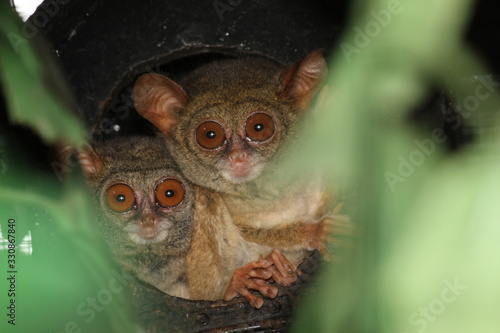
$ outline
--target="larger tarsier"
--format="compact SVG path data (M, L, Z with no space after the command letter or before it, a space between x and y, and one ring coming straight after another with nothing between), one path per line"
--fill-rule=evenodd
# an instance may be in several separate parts
M134 104L138 112L161 131L156 139L128 139L127 143L112 141L108 147L81 154L84 168L99 198L103 217L108 219L105 229L122 228L120 241L108 236L109 242L119 261L142 279L169 294L186 298L211 300L244 296L258 309L264 300L250 291L258 291L262 296L272 298L277 295L277 288L269 284L274 281L285 286L295 282L298 273L297 266L311 250L318 249L325 255L331 229L335 227L337 208L334 197L324 184L319 174L313 172L298 178L288 177L281 162L294 157L295 148L304 130L304 118L326 75L326 64L321 52L314 51L297 64L288 67L263 57L246 57L215 61L201 66L176 82L162 75L151 73L142 75L136 82L133 91ZM112 150L113 160L104 156ZM107 169L101 165L114 165Z

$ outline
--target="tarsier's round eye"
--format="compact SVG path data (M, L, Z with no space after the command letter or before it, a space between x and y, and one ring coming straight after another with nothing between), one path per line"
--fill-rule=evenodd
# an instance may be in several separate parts
M165 208L170 208L179 205L183 200L185 195L185 191L184 187L181 182L175 179L166 179L158 184L155 190L156 202L161 206Z
M207 121L198 126L196 133L196 139L198 144L202 147L206 149L215 149L222 146L225 140L225 135L224 131L222 127L219 123L212 121Z
M247 137L251 140L260 142L265 141L271 138L275 131L275 124L273 118L267 114L261 113L256 113L248 117L245 128Z
M118 213L123 213L129 211L134 207L135 201L135 197L134 192L130 186L123 184L115 184L110 187L107 191L106 196L106 202L109 208L114 211Z

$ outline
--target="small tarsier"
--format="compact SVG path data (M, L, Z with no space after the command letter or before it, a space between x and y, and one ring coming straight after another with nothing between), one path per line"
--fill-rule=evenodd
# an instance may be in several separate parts
M163 141L156 138L137 137L115 139L80 150L78 154L83 171L94 194L97 206L98 226L108 244L118 263L142 280L171 295L185 298L189 298L186 274L186 255L191 242L194 194L192 186L185 180L166 148Z
M269 278L287 286L296 279L296 268L311 249L319 249L324 255L331 228L338 221L333 217L338 212L330 192L323 183L320 176L313 173L297 179L289 180L281 162L294 156L294 150L303 133L304 118L327 73L326 63L321 51L314 51L298 63L288 67L264 57L247 57L217 61L201 66L176 82L164 76L153 73L144 74L136 81L133 91L134 104L138 112L161 131L169 149L186 178L203 189L207 203L204 208L219 212L218 216L224 222L208 219L195 221L192 243L188 256L188 280L192 270L210 271L203 282L190 283L190 295L195 299L212 299L223 296L227 300L239 295L245 296L255 307L261 307L263 300L248 291L255 290L268 297L276 297L276 288L266 285ZM226 259L228 251L235 251L232 257ZM224 281L213 289L214 281ZM229 286L225 289L221 288L227 280Z
M236 264L237 249L241 241L239 233L235 233L234 237L228 237L231 229L236 230L231 223L224 205L217 204L217 197L199 187L191 185L182 175L169 153L162 138L129 137L110 140L79 151L78 155L82 169L93 192L97 207L98 226L115 257L118 263L144 281L169 295L191 299L190 290L196 291L202 288L202 294L213 293L213 299L221 298ZM216 259L225 263L206 261L201 266L197 266L199 252L189 250L193 233L206 244L210 244L205 250L209 251L217 243L225 249ZM256 272L257 275L270 278L270 274ZM280 276L280 272L275 270L274 276ZM191 289L188 283L195 284ZM193 230L193 224L199 227ZM273 263L265 262L268 266Z

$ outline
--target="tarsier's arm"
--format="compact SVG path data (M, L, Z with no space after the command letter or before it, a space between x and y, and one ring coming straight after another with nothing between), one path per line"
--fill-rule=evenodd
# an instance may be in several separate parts
M313 223L307 223L302 220L271 229L255 228L248 226L240 226L240 230L244 239L249 242L253 242L275 249L265 258L248 264L235 270L224 297L228 300L239 295L245 296L255 307L260 308L263 302L261 298L250 294L249 289L259 290L262 295L273 298L277 295L277 289L272 286L267 286L265 279L255 277L255 273L261 267L266 267L263 271L271 276L273 280L284 286L288 286L297 279L297 274L301 274L297 267L284 256L278 249L298 248L318 249L325 258L329 258L327 246L330 242L336 245L335 235L351 234L352 226L347 217L339 214L341 206L340 204L327 214ZM256 289L258 285L265 285L268 289Z
M343 232L350 226L345 216L339 214L341 205L338 205L329 213L313 222L300 220L286 224L282 226L271 229L259 228L254 228L250 226L241 226L240 229L245 240L274 248L303 247L310 249L318 249L325 257L327 254L327 244L333 240L335 235Z
M272 247L280 248L293 247L299 246L313 249L315 248L323 251L328 235L330 226L328 217L317 223L308 223L300 222L274 229L257 229L249 227L244 227L240 229L245 240Z

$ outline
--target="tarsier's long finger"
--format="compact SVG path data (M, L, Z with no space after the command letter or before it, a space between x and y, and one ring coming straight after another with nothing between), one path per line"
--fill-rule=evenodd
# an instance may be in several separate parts
M266 258L272 260L274 264L274 266L268 268L270 271L271 269L273 278L276 282L284 286L288 286L292 284L297 278L297 267L286 258L278 249L274 249Z
M267 268L252 268L248 273L248 275L252 278L256 278L264 280L266 280L272 277L272 271Z
M230 300L240 295L248 299L251 305L259 309L263 303L263 298L253 295L250 291L251 289L259 292L264 296L272 298L276 297L278 290L275 286L267 285L266 280L272 277L272 271L269 270L270 267L274 267L272 261L262 258L260 260L249 263L246 265L235 270L224 295L224 300Z
M273 267L269 268L272 272L272 277L275 282L283 286L288 287L297 279L297 275L289 276L291 275L283 275L281 272L280 273L274 265Z
M270 295L277 294L277 288L275 292L269 288L273 286L257 285L253 280L248 280L248 286L244 285L240 286L235 290L236 296L242 296L246 298L252 306L258 309L261 308L264 302L263 298L255 295L250 292L254 287L262 294L268 294ZM229 299L225 297L224 300L230 300ZM260 286L260 290L258 290Z
M251 262L242 267L236 269L232 276L239 274L243 276L246 275L253 278L258 278L266 280L272 277L272 272L268 269L273 265L273 261L265 259L261 256L259 260Z
M250 304L256 308L260 308L263 303L263 299L260 297L252 294L249 290L253 290L257 291L266 297L273 298L277 297L278 289L274 286L268 285L265 280L256 278L245 278L232 279L225 293L223 298L227 301L232 299L238 296L246 297Z
M240 269L244 269L248 271L257 268L262 268L264 269L269 267L273 265L275 263L271 260L260 256L259 260L257 261L253 261L249 263L244 266L239 268Z
M249 279L246 284L244 289L248 291L251 290L257 291L264 296L270 298L274 298L277 296L278 292L278 288L274 286L267 284L265 280L259 279ZM248 297L244 295L241 296L245 296L248 300ZM253 293L252 296L254 296Z
M293 276L293 275L297 270L297 266L296 266L292 263L277 249L273 249L273 250L265 259L271 260L276 267L283 275L288 275L286 274Z

